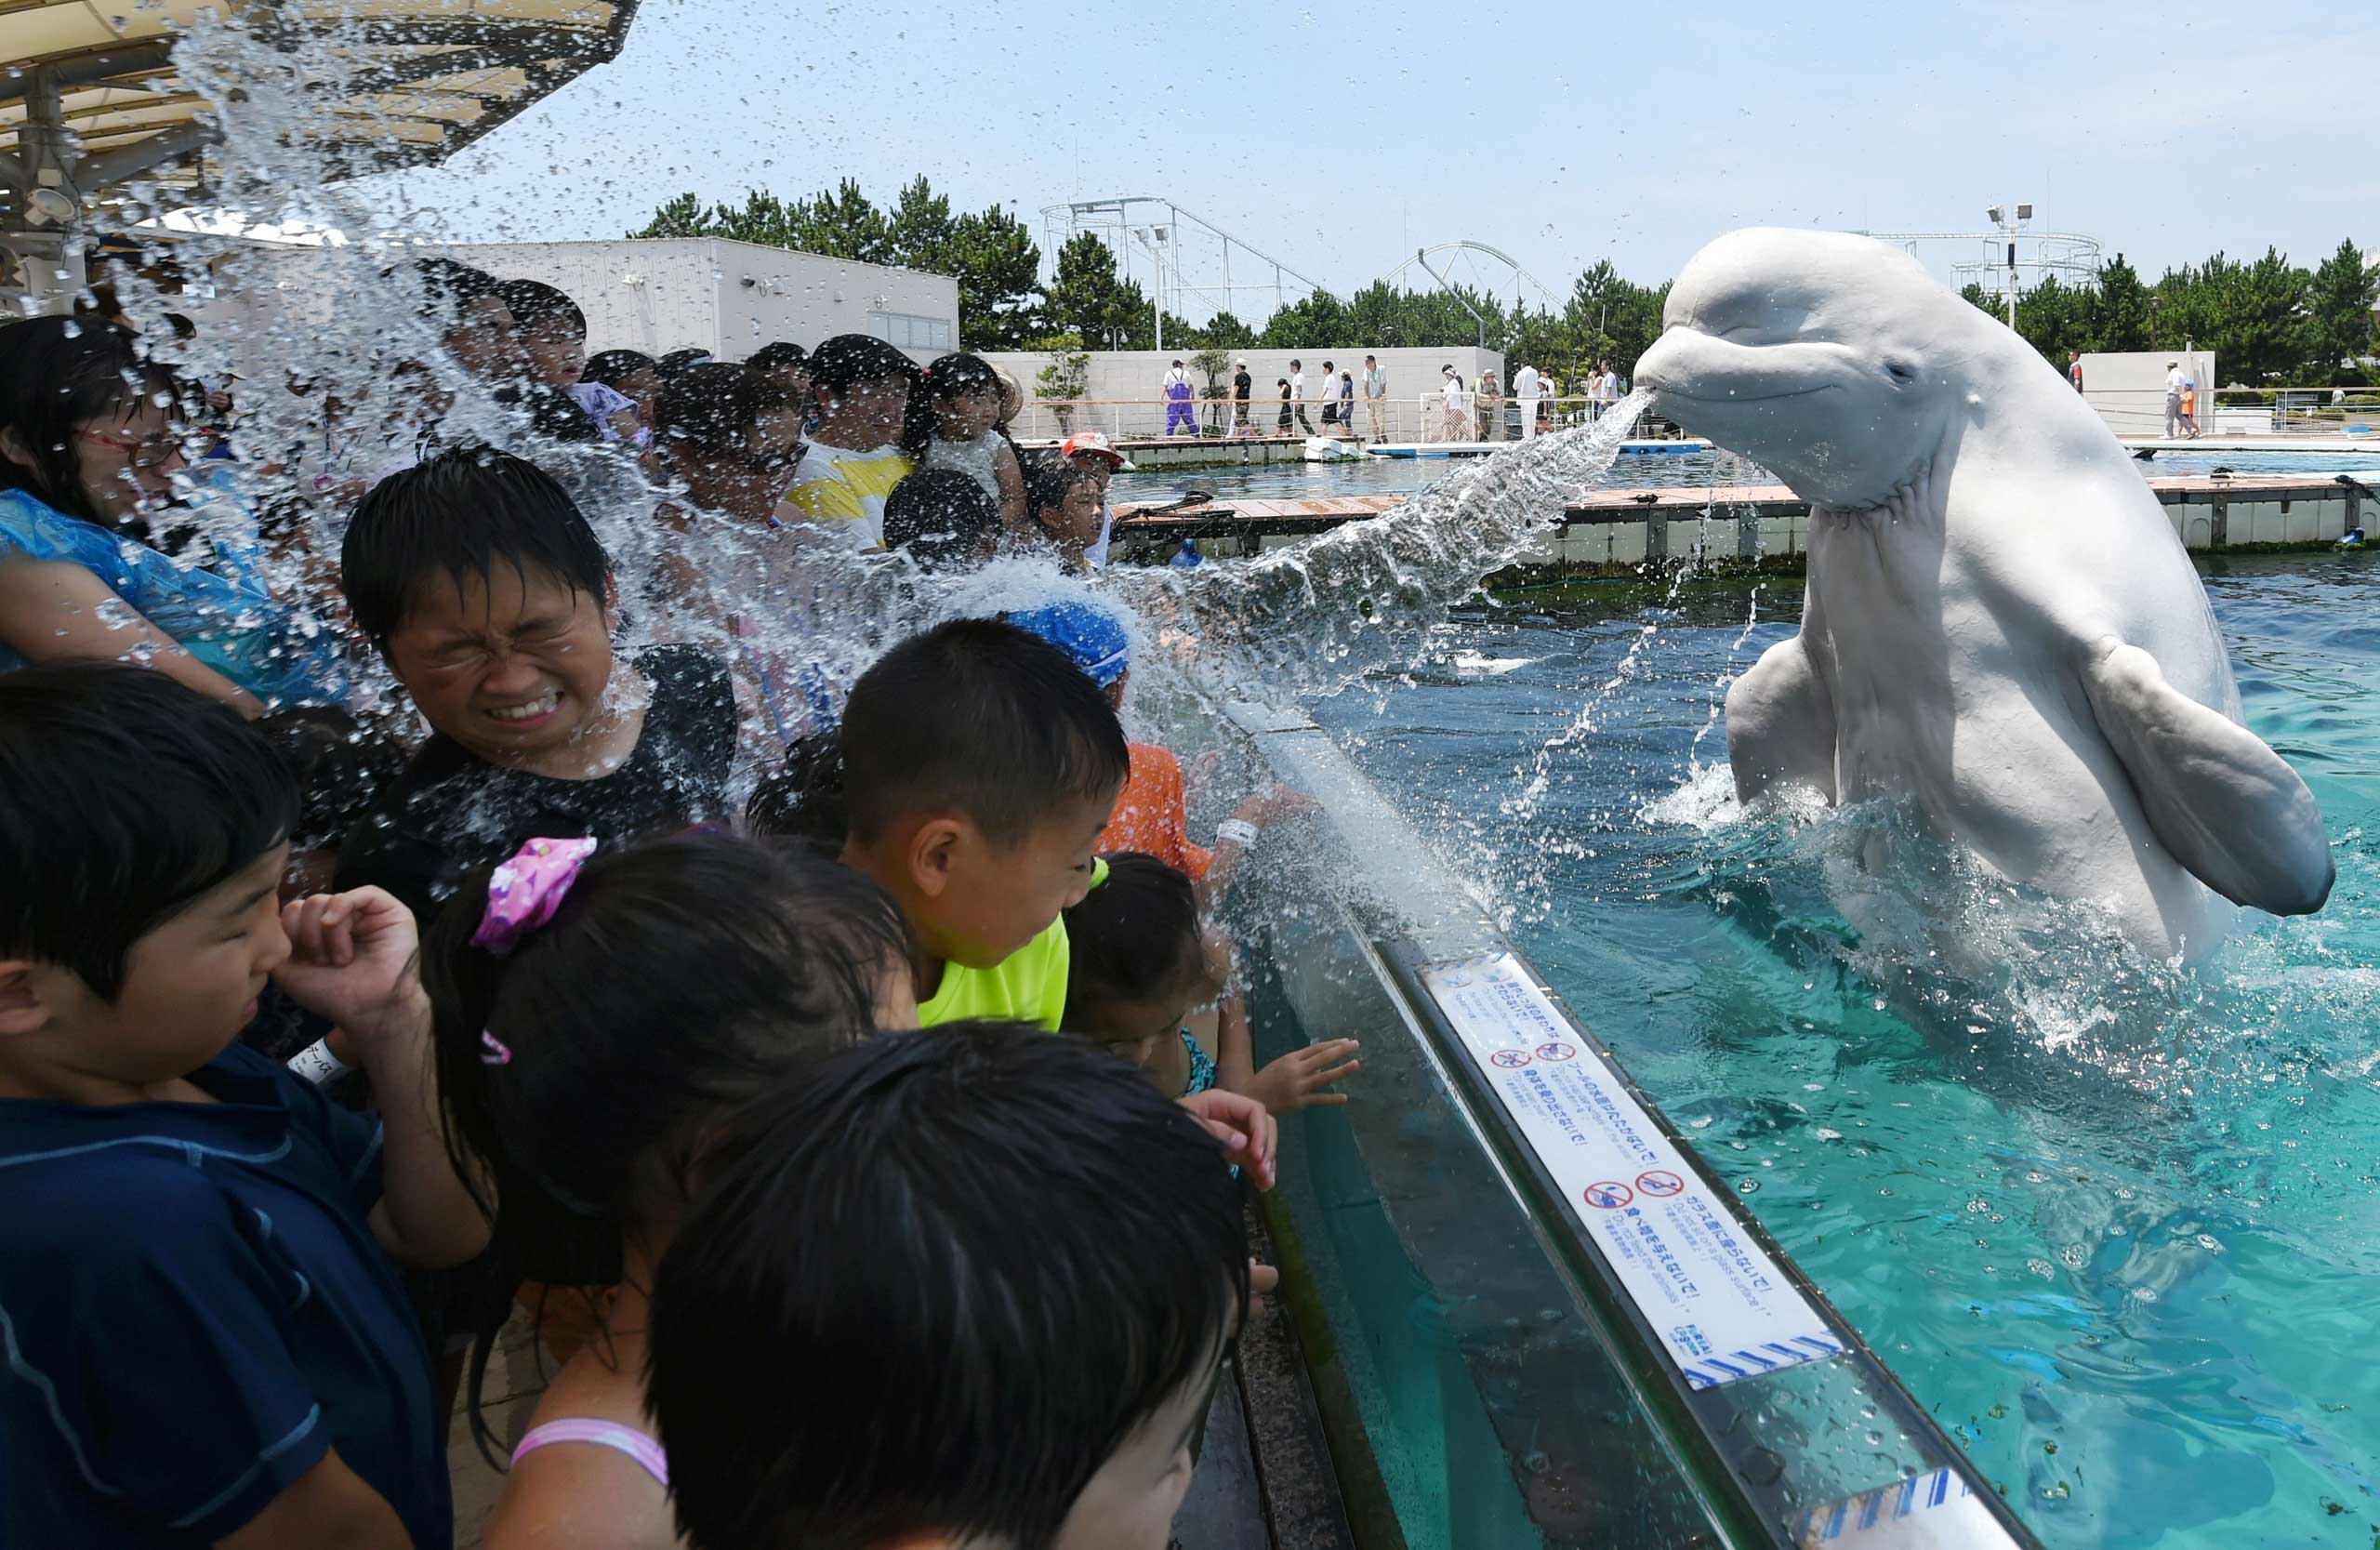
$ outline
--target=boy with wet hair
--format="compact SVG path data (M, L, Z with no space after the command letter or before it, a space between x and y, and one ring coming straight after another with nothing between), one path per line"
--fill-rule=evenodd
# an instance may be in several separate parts
M496 291L510 313L527 368L520 393L537 431L561 441L586 442L602 439L602 425L569 391L578 385L586 364L587 325L581 310L565 292L536 280L519 278L499 282Z
M417 1322L390 1261L428 1269L465 1261L485 1242L485 1225L447 1159L428 1084L429 1013L414 971L415 924L395 901L373 889L281 905L279 892L299 792L275 750L232 709L157 672L112 664L66 664L0 675L0 1212L9 1240L0 1259L1 1434L7 1440L0 1543L114 1550L326 1545L444 1550L454 1540L441 1411ZM234 1041L268 982L343 1028L382 1100L378 1122L333 1107L280 1064Z
M596 837L608 843L726 815L724 801L738 743L738 712L726 664L692 645L660 645L617 664L610 645L616 599L609 558L568 493L534 464L483 447L457 448L380 482L358 507L344 540L340 585L358 628L374 643L432 731L401 775L350 830L338 857L341 884L384 886L428 920L463 878L536 838Z
M785 521L809 521L848 537L855 548L881 550L884 504L893 488L916 468L901 449L911 397L919 381L919 368L899 349L871 336L852 334L833 337L820 345L808 361L817 420L816 431L795 471Z
M843 859L877 881L902 906L921 945L918 989L921 1027L971 1018L1015 1019L1057 1029L1064 1010L1068 952L1062 913L1094 885L1097 843L1125 780L1130 760L1120 724L1101 690L1060 649L1010 623L963 618L900 643L860 676L849 697L840 731L849 829Z
M1078 572L1091 569L1090 554L1102 537L1104 522L1102 476L1089 460L1044 452L1028 460L1025 471L1026 542L1053 550L1063 569Z
M887 1034L834 1055L751 1110L703 1163L706 1185L657 1271L651 1331L649 1403L668 1455L679 1529L694 1550L939 1550L993 1544L1051 1550L1163 1550L1194 1468L1193 1439L1247 1311L1250 1278L1237 1192L1214 1138L1126 1064L1085 1044L1011 1026L971 1024L919 1033ZM770 1373L788 1373L833 1403L787 1404Z

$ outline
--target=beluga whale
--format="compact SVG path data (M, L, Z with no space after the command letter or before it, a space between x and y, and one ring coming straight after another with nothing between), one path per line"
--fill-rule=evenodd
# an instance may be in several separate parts
M1751 228L1715 239L1690 260L1670 292L1661 337L1640 361L1635 380L1677 424L1769 470L1810 507L1805 603L1799 634L1769 648L1726 696L1728 755L1739 798L1749 804L1785 786L1807 786L1836 806L1879 799L1911 803L1924 825L2020 886L2100 907L2123 936L2157 959L2194 960L2220 943L2242 905L2281 915L2319 910L2333 885L2334 865L2315 800L2296 772L2243 724L2239 694L2201 580L2157 498L2098 416L2022 338L1932 279L1911 257L1872 240L1843 233Z

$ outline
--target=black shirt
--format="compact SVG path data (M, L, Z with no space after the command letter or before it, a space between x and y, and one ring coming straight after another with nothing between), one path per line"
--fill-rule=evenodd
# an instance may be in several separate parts
M1236 372L1234 379L1235 398L1245 401L1250 397L1252 386L1252 378L1250 373L1243 371Z
M506 858L530 839L593 836L607 845L725 817L726 790L737 740L737 716L730 676L723 662L690 645L654 647L635 658L635 668L651 684L651 697L637 746L617 770L602 777L572 781L485 763L443 735L432 735L374 808L347 833L340 854L337 887L381 886L413 908L425 929L440 906L470 872Z

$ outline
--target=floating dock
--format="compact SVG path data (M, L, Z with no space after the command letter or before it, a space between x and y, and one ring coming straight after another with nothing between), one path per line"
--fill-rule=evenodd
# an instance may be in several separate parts
M1550 522L1535 554L1523 564L1557 568L1624 566L1689 555L1791 562L1807 548L1808 505L1780 484L1581 491ZM2347 473L2298 475L2161 477L2146 481L2188 548L2198 551L2328 548L2351 528L2380 521L2380 491ZM1191 537L1210 558L1247 556L1400 507L1403 496L1302 499L1229 499L1162 515L1138 516L1133 506L1118 509L1115 531L1120 558L1161 564Z

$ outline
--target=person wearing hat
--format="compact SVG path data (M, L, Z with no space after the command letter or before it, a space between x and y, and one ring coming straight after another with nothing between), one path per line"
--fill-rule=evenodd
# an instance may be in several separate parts
M1253 433L1250 412L1250 403L1253 381L1247 360L1241 358L1235 362L1234 388L1235 416L1235 436L1246 437Z
M1376 443L1385 439L1382 416L1388 391L1386 375L1379 366L1375 357L1368 354L1364 359L1362 387L1368 416L1370 439Z
M817 422L816 433L795 469L793 485L779 511L781 520L805 521L847 537L857 549L881 550L884 503L893 487L916 468L900 448L909 399L920 377L908 356L885 341L866 335L844 334L825 340L809 360Z
M2169 440L2177 438L2182 411L2182 396L2187 378L2178 360L2169 360L2164 391L2164 437Z
M1174 358L1162 381L1162 393L1167 404L1166 434L1170 439L1175 432L1177 425L1194 436L1197 433L1196 415L1192 401L1193 391L1189 374L1182 358Z
M1091 567L1104 567L1107 562L1113 522L1112 509L1107 500L1108 486L1114 471L1125 462L1122 454L1114 448L1104 434L1092 430L1070 435L1061 446L1061 455L1085 468L1092 475L1100 503L1101 522L1097 540L1085 550L1084 560Z

